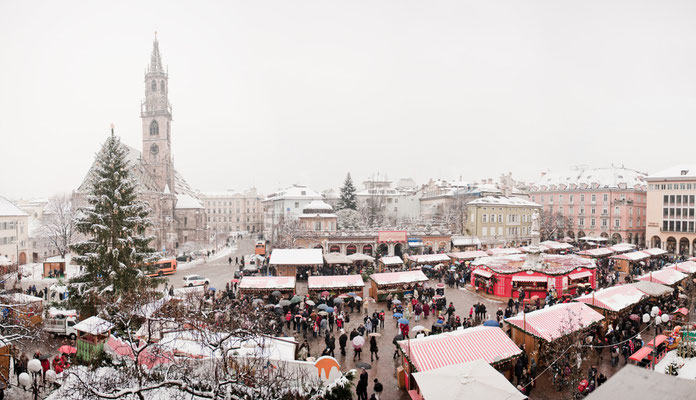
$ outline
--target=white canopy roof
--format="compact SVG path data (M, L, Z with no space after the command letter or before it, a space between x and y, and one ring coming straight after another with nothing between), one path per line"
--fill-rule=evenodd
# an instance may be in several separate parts
M452 242L453 246L457 247L460 246L480 246L481 242L479 238L478 237L456 236L452 236Z
M353 260L350 258L340 253L329 253L324 255L324 258L327 264L352 264Z
M323 257L321 249L274 249L271 254L269 265L294 265L298 266L311 265L323 265Z
M391 256L389 257L383 257L379 260L385 265L399 265L403 264L403 260L400 257L396 256Z
M511 400L528 398L520 392L499 372L488 363L480 359L474 361L451 365L432 370L413 374L424 400L484 399L488 400L505 399Z
M354 261L365 261L372 262L376 259L375 258L369 255L361 253L356 253L349 255L346 257Z
M376 284L381 285L387 285L404 283L423 282L429 281L423 272L419 269L420 270L414 270L397 272L383 273L376 273L371 275L370 277Z
M74 326L74 329L81 332L88 333L94 335L99 335L104 334L113 328L115 326L110 322L96 316L92 316L80 322Z

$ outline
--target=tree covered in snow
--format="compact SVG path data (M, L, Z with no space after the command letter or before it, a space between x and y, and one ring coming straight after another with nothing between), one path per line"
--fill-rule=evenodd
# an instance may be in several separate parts
M338 229L341 230L358 230L363 228L365 224L365 221L362 214L355 210L349 209L342 209L336 212Z
M540 235L542 240L555 240L563 238L568 229L572 228L572 224L570 218L558 212L551 212L542 208L539 218L540 230Z
M149 244L153 237L146 235L146 230L151 224L148 205L137 198L138 189L132 176L126 156L126 150L112 130L112 134L107 140L98 154L90 181L90 192L86 199L87 205L78 209L79 216L76 221L76 230L85 235L86 239L70 246L74 253L73 262L84 267L83 273L79 277L71 279L69 287L71 303L83 314L92 315L100 311L99 302L110 301L105 293L112 293L115 299L144 287L156 286L160 282L146 278L144 274L146 263L156 260L156 254Z
M42 216L40 232L41 239L46 241L49 245L55 248L62 258L70 251L70 246L77 235L75 220L76 216L75 210L71 196L67 194L59 194L50 198Z
M340 191L340 198L337 206L338 210L346 209L357 210L358 207L357 202L356 193L356 189L353 183L350 173L348 173L344 182L344 184Z

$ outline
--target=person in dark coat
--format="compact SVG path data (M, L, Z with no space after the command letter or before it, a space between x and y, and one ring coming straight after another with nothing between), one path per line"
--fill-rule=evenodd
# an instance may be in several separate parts
M345 332L346 331L342 329L341 331L341 335L339 337L339 344L341 351L341 355L345 356L346 354L345 348L346 348L348 337Z
M370 339L371 362L375 361L374 360L374 356L378 360L379 360L378 349L378 347L376 339L373 335Z
M357 400L368 400L367 394L368 382L368 374L364 368L362 368L361 371L358 384L357 384L356 388Z

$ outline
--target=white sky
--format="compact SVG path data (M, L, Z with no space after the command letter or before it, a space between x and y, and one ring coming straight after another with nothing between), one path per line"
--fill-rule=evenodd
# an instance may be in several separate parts
M475 179L512 171L515 178L536 178L541 170L565 168L572 165L606 166L613 162L648 173L693 158L696 91L696 2L692 1L381 1L283 1L233 2L126 2L4 1L0 3L0 194L10 197L44 196L78 187L112 122L125 143L141 148L140 101L144 98L143 73L149 60L154 30L159 31L160 49L170 74L170 98L174 112L172 131L175 165L193 187L203 190L242 189L254 185L264 193L296 182L319 189L340 186L348 170L358 182L377 172L392 178L411 177L424 184L430 177Z

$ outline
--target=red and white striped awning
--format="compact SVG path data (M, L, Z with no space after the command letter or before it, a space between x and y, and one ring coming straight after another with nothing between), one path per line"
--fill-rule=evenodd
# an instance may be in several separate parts
M595 292L581 296L574 300L596 307L615 312L618 312L641 301L647 295L632 285L619 285L599 290Z
M448 256L453 259L464 260L472 260L476 258L488 256L488 254L484 251L477 250L473 251L469 251L457 252L447 253Z
M508 323L515 326L523 331L550 342L558 338L581 329L603 319L602 315L588 306L584 303L563 303L529 313L512 317L505 320Z
M492 276L492 272L486 270L480 269L475 269L473 272L473 274L481 276L487 278L491 278Z
M512 277L512 281L515 282L547 282L548 278L544 276L531 276L517 275Z
M686 261L684 262L677 263L672 267L678 271L683 273L692 274L696 273L696 262L692 261Z
M636 279L643 281L654 282L670 286L675 284L683 280L687 275L672 268L664 268L664 269L649 273L641 276Z
M571 280L576 280L592 276L592 272L588 271L581 271L583 272L572 273L568 275Z
M408 356L418 372L426 371L450 365L481 359L490 364L517 356L521 354L520 348L498 327L479 326L457 331L447 332L422 338L401 341L397 342L403 353Z
M360 275L338 275L336 276L310 276L308 279L308 289L311 290L339 289L340 288L359 288L364 287L364 283Z

